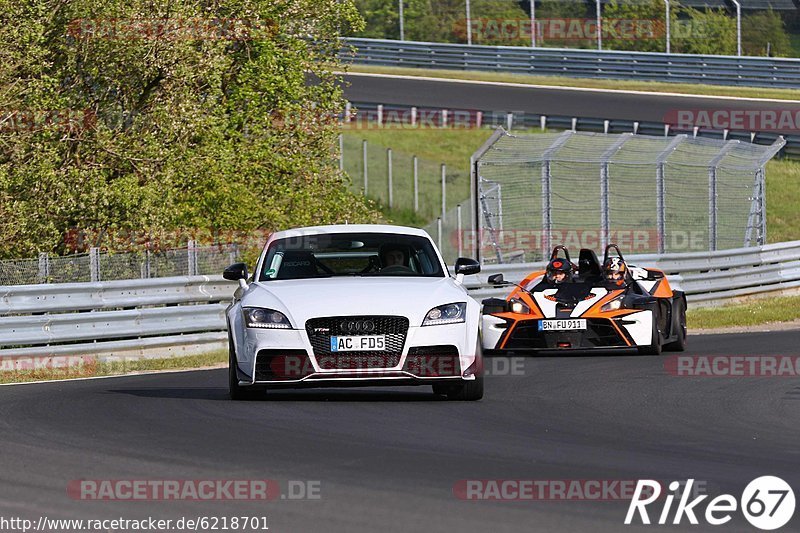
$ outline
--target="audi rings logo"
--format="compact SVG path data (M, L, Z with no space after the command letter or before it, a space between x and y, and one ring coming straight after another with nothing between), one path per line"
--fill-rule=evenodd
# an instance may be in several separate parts
M342 333L369 333L374 332L376 328L375 323L371 320L345 320L340 323L339 328Z

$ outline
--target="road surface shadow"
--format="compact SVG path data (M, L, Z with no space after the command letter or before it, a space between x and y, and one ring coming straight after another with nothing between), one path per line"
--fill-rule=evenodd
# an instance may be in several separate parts
M264 396L252 401L304 401L308 402L323 401L346 402L425 402L446 401L443 397L434 395L430 389L421 386L419 390L403 390L399 389L381 390L373 388L360 390L330 388L332 389L282 389L269 391ZM125 394L139 397L194 400L230 401L227 389L222 387L170 388L139 388L109 389L109 393Z

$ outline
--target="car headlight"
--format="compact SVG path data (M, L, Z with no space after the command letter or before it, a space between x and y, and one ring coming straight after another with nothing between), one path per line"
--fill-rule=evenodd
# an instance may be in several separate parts
M466 312L466 302L455 303L439 306L432 309L427 313L423 322L422 326L440 325L447 324L461 323L465 322Z
M244 317L247 327L254 328L277 329L291 329L291 324L284 314L275 310L263 308L243 308Z
M612 300L601 306L600 311L603 312L614 311L618 310L624 306L622 304L623 300L623 296L619 296Z
M509 302L509 308L511 312L519 314L530 314L530 307L520 300L513 297Z

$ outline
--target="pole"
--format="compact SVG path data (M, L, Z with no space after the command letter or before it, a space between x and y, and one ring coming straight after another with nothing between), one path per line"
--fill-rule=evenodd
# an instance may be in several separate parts
M413 183L414 205L414 212L417 213L419 208L419 198L418 194L419 190L418 181L418 159L415 154L413 157Z
M601 22L601 0L596 0L596 30L597 44L598 50L602 50Z
M458 253L458 257L463 257L463 240L462 238L463 234L462 221L462 217L461 204L457 204L457 231Z
M531 32L531 46L535 48L537 43L536 42L537 35L536 34L536 25L535 4L535 0L530 0L530 10Z
M343 136L340 132L339 137L339 171L343 171L344 166L343 151Z
M388 205L391 210L393 206L393 179L392 156L392 148L387 148L387 170L388 192Z
M399 3L399 22L400 40L403 41L405 40L404 35L404 13L403 8L404 0L399 0L398 5Z
M442 198L441 213L441 217L442 221L446 221L446 165L441 163L441 194Z
M665 51L667 54L671 53L671 30L670 23L671 25L670 16L670 0L665 0L666 18L665 22L666 26L666 42Z
M364 182L363 193L366 197L368 190L368 175L367 152L367 141L365 138L362 142L363 173Z
M737 56L742 56L742 41L741 34L742 36L741 27L741 6L740 2L736 1L735 3L737 10Z
M472 46L472 38L471 19L471 15L470 0L466 0L465 6L466 12L467 37L467 44Z

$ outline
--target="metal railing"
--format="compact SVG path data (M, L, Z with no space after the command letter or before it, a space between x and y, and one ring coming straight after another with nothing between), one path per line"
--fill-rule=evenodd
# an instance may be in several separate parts
M238 284L224 280L219 276L192 276L170 278L84 283L0 287L0 358L39 357L80 354L84 355L103 354L134 356L162 356L177 347L193 351L224 348L226 340L224 310ZM695 305L713 305L732 298L800 287L800 240L757 247L710 252L630 256L629 263L661 269L666 272L673 286L686 292L689 302ZM532 271L543 268L543 263L487 265L479 275L469 277L465 284L475 299L508 294L509 288L496 288L488 284L487 277L502 272L507 280L518 282Z
M800 88L800 59L702 55L544 48L529 48L509 46L485 46L354 38L344 38L341 56L344 60L366 65L517 73L533 75L676 82L759 87L788 88ZM350 54L350 47L355 48L355 55Z
M689 129L683 129L664 122L627 120L608 117L585 117L531 113L515 110L475 110L445 109L397 104L380 104L368 102L350 102L342 118L345 125L351 124L351 131L356 131L360 127L412 128L438 127L458 129L488 127L493 128L502 127L509 131L538 129L543 130L566 130L605 133L632 133L642 135L654 135L672 136L685 134L694 137L730 140L766 145L771 145L783 135L787 143L777 155L800 160L800 134L783 134L773 131L721 130L696 127ZM428 121L424 123L420 117L424 117Z

